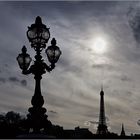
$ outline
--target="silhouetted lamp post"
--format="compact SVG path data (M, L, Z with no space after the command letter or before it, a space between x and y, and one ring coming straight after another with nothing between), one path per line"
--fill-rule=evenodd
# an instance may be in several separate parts
M48 41L50 37L49 27L48 29L42 22L41 17L37 16L39 17L36 17L35 23L30 26L32 27L28 27L27 36L28 38L32 48L36 51L35 60L33 64L33 65L30 66L30 64L32 60L30 56L27 52L27 50L25 46L23 46L22 51L22 53L18 55L17 59L19 66L22 70L22 73L26 75L31 73L34 74L35 82L35 90L34 95L32 98L31 103L33 107L29 108L29 113L27 116L30 123L30 128L33 128L33 132L38 133L39 133L41 128L44 128L45 122L47 119L47 115L45 114L46 110L43 106L44 102L43 96L41 94L41 88L40 84L42 77L42 75L46 73L46 71L48 72L52 71L55 67L55 64L58 60L61 54L60 48L56 46L56 41L54 37L51 42L51 46L48 47L45 52L46 52L50 65L48 66L44 61L42 58L41 54L42 50L46 48L46 44Z

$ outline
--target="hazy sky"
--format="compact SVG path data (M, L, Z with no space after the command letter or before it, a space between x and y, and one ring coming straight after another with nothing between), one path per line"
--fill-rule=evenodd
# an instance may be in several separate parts
M47 114L52 123L64 126L64 129L73 129L78 126L88 128L95 134L97 126L92 123L87 123L88 121L97 122L99 114L99 108L100 90L102 83L104 87L105 97L105 105L107 121L110 131L120 133L121 129L121 124L124 123L125 129L127 134L134 133L140 133L140 126L136 125L140 117L140 51L138 26L139 24L136 19L136 26L130 27L128 20L131 16L130 11L135 14L136 14L140 6L140 2L93 2L95 1L87 2L70 1L68 2L61 1L47 2L30 2L0 2L0 84L0 112L5 112L13 110L22 114L28 114L27 109L31 106L30 102L34 92L34 79L33 75L26 76L21 74L21 71L16 61L16 58L21 51L22 46L26 45L28 49L28 53L33 57L35 53L31 47L26 36L27 27L34 23L36 16L41 16L44 24L45 24L50 28L51 38L55 37L62 52L60 59L56 65L56 68L50 73L43 75L42 84L42 94L44 97L45 102L44 106L48 110ZM43 50L42 54L46 63L48 63L47 58ZM50 45L50 39L47 45ZM133 10L130 10L132 6ZM99 47L104 47L100 49Z

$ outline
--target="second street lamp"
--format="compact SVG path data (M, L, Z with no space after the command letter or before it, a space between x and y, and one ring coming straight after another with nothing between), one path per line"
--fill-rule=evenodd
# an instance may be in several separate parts
M53 70L55 68L55 64L58 60L61 54L61 52L58 46L56 46L56 40L53 38L51 42L51 46L50 46L46 49L46 53L49 61L51 64L48 66L44 61L42 58L41 53L44 48L46 48L46 44L48 41L50 37L49 27L48 29L46 26L47 25L42 24L42 21L40 17L36 17L35 23L30 26L32 27L28 27L27 36L31 45L31 46L36 52L34 64L29 67L31 60L32 60L29 54L27 54L27 50L25 46L23 46L22 51L22 53L18 55L17 60L19 65L22 70L22 73L26 75L27 74L34 74L35 82L35 89L34 94L32 98L31 103L33 107L30 107L28 111L29 111L29 114L27 115L29 126L29 128L32 128L34 133L40 133L40 129L45 128L47 124L47 115L45 114L46 110L44 107L42 107L44 103L44 101L43 97L41 93L41 83L42 75Z

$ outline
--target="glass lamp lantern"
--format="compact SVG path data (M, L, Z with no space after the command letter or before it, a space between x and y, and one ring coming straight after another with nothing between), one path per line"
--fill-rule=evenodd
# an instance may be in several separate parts
M22 51L22 53L18 55L17 60L19 65L22 70L27 70L32 60L29 54L25 53L27 52L27 50L25 46L23 46Z
M31 46L35 49L40 48L38 49L42 49L46 47L46 43L47 43L50 37L50 35L49 28L45 27L47 26L43 24L42 23L41 17L37 16L39 17L36 17L35 23L30 26L32 27L28 27L27 36L27 37L29 40L30 43L31 41Z
M58 46L56 46L56 41L54 37L51 42L51 46L50 46L46 49L46 53L49 61L51 64L55 64L58 60L61 54L61 52Z

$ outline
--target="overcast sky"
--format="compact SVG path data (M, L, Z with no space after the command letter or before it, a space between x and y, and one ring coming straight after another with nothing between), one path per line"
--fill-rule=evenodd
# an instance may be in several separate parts
M26 76L21 74L21 71L16 61L16 58L21 51L22 46L26 45L28 52L33 59L35 52L31 47L26 36L27 27L34 23L36 16L41 16L43 23L47 25L50 28L51 38L55 37L62 52L60 59L56 65L56 68L50 73L43 75L42 84L42 94L44 97L45 102L44 107L46 107L49 120L54 124L64 126L64 129L73 129L78 126L89 128L94 134L98 126L93 123L86 123L89 122L98 122L100 93L101 85L103 84L105 95L105 107L108 126L110 131L120 133L121 129L121 125L123 122L127 134L134 133L140 133L140 126L137 125L137 122L140 118L140 50L138 26L140 24L136 18L132 18L139 12L140 2L93 2L95 1L87 2L70 1L68 2L61 1L55 2L49 2L0 2L0 84L0 112L6 112L12 110L20 113L26 115L31 104L30 102L34 92L34 79L33 75ZM47 58L43 50L42 54L46 63L48 63ZM98 50L99 45L104 45L102 49ZM50 39L47 45L50 45ZM135 24L131 24L131 20Z

